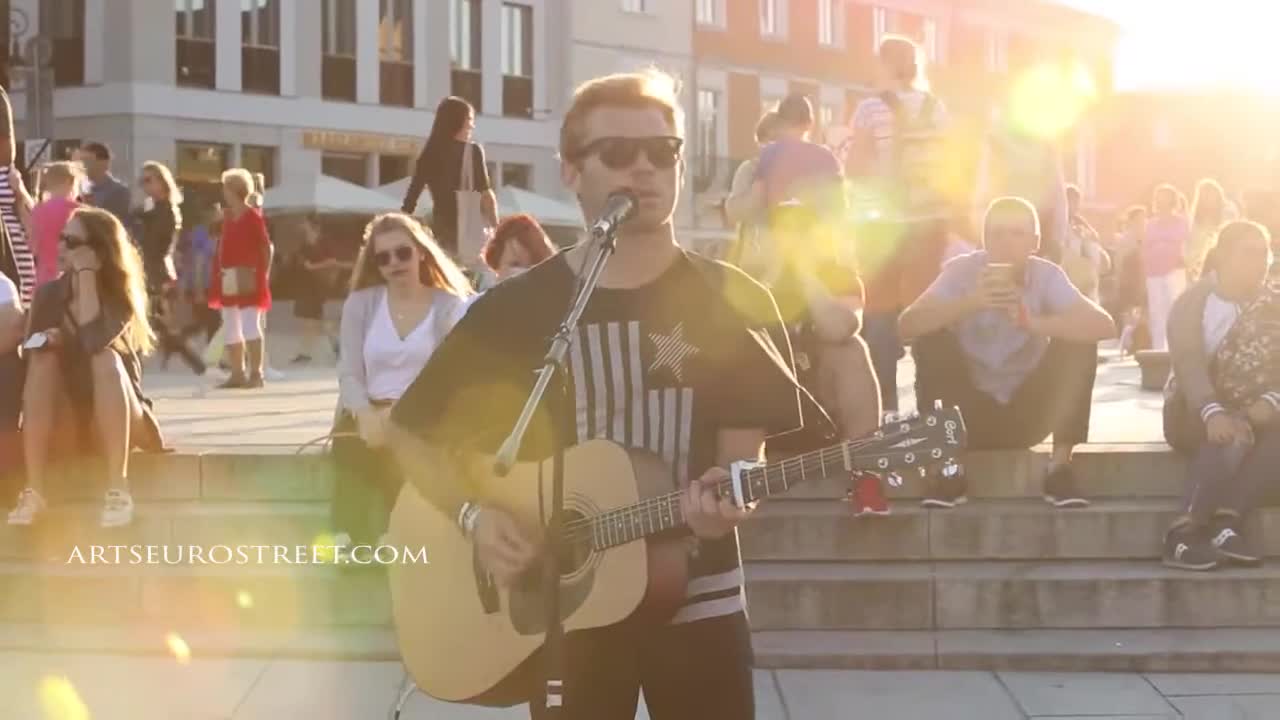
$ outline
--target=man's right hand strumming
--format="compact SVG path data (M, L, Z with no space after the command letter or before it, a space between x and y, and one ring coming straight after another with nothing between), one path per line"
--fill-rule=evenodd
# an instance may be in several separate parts
M500 587L510 587L522 573L529 569L539 554L538 546L530 540L524 531L510 515L499 509L484 506L477 514L472 539L478 549L480 563L493 574Z

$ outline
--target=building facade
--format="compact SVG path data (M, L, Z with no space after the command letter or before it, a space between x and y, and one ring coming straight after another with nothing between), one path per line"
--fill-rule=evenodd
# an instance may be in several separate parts
M566 95L570 4L532 0L10 0L21 20L13 41L22 43L38 34L54 38L54 151L61 156L80 141L99 140L113 148L115 173L132 184L143 160L158 160L171 166L189 196L216 198L216 180L224 168L242 166L265 175L268 187L325 173L372 188L405 177L430 128L436 104L450 93L466 97L478 110L475 135L484 144L493 182L515 185L553 196L562 195L554 149ZM19 140L31 136L24 90L16 86L13 96Z
M695 74L693 183L696 195L696 233L712 236L725 232L718 205L739 163L757 153L754 131L760 116L791 92L808 95L817 114L816 140L837 146L859 101L877 91L876 49L887 34L907 35L922 46L932 89L944 100L962 132L974 132L973 148L996 103L1025 69L1040 61L1072 59L1086 65L1100 94L1109 92L1115 28L1103 20L1042 0L1014 3L987 0L695 0L694 56ZM1062 137L1067 178L1082 185L1089 194L1094 188L1094 148L1087 116Z

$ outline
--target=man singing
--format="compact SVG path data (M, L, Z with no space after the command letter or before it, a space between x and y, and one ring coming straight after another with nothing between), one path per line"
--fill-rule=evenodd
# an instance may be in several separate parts
M673 78L651 72L603 77L579 87L561 129L562 180L576 193L587 221L599 218L611 193L627 188L639 199L638 211L619 230L616 248L572 338L563 404L552 384L522 446L521 460L542 460L552 454L550 432L564 432L570 446L598 437L652 452L666 461L673 489L684 488L684 511L696 542L690 542L690 578L683 607L669 620L643 622L633 619L609 627L571 632L565 637L564 709L566 717L599 720L634 717L640 689L654 720L754 717L751 646L735 527L748 513L711 493L732 461L761 458L766 436L798 429L802 422L789 345L777 307L768 291L741 271L681 250L674 237L673 214L684 179L683 116ZM458 523L477 548L479 560L499 582L507 584L532 565L539 552L540 528L523 527L501 509L476 503L465 478L439 468L471 466L477 455L493 455L515 424L551 340L588 268L589 248L578 246L557 254L481 296L435 354L392 412L391 440L409 480L426 499ZM528 693L533 718L542 717L542 685L532 684Z

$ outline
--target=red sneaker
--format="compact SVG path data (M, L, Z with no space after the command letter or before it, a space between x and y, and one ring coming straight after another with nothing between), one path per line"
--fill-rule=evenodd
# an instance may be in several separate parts
M870 515L885 516L890 514L889 505L883 493L880 477L872 473L854 473L854 488L850 493L850 499L855 517Z

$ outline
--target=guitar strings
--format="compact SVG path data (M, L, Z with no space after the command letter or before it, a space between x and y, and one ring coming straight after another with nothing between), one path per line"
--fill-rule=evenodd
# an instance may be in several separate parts
M676 491L647 499L636 504L567 523L565 527L565 538L573 543L589 539L594 542L601 529L606 537L611 534L607 526L629 516L633 525L646 519L652 524L655 516L660 523L664 512L675 522L674 514L680 514L680 523L684 520L679 499L684 495L683 491ZM879 437L845 441L836 446L781 461L777 465L785 475L788 465L804 467L805 463L815 459L824 464L829 461L843 461L846 445L851 451L890 441L910 431L900 431ZM762 474L768 486L768 476L765 468L754 468L746 473L744 477L749 487ZM732 488L732 479L726 479L718 482L715 487L719 493Z

